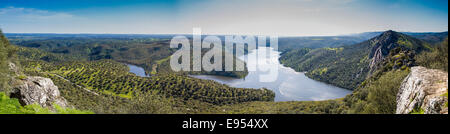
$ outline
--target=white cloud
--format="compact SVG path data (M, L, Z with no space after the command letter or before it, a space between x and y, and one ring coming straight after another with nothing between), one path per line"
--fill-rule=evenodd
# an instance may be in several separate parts
M96 8L69 10L58 12L48 10L29 8L12 7L0 8L0 28L7 32L43 32L66 33L158 33L165 34L182 33L191 34L193 27L201 27L204 34L239 34L243 35L252 34L291 36L334 35L386 30L391 29L399 31L440 31L444 28L448 30L448 17L440 15L423 8L419 8L412 10L404 5L397 8L390 8L386 5L374 5L366 0L243 0L215 0L201 1L183 0L178 3L169 7L154 7L154 5L144 5L124 7Z
M46 10L42 10L30 8L29 8L8 7L4 8L0 8L0 20L7 21L5 20L16 21L29 22L42 21L46 21L65 20L70 19L74 17L73 15L67 13L55 12L51 12Z
M5 32L30 33L42 33L40 32L49 33L61 33L82 32L76 30L80 29L82 24L85 22L89 22L87 18L73 15L68 13L62 12L58 12L47 10L37 9L33 8L11 7L7 7L3 8L0 8L0 28Z

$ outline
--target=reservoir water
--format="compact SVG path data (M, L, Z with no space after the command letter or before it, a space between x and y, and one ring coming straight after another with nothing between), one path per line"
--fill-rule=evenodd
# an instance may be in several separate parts
M278 75L263 76L269 73L266 71L262 71L258 69L255 71L249 71L249 74L243 79L239 79L227 77L210 75L191 75L193 77L201 79L214 80L221 83L228 85L232 87L245 88L266 88L271 90L275 92L275 101L313 101L333 99L342 98L351 93L352 91L317 81L309 78L302 72L297 72L291 68L283 66L279 61L280 52L276 51L272 48L264 47L258 47L260 48L251 51L246 55L239 57L242 60L250 56L258 57L257 60L263 60L267 61L267 64L257 64L259 62L252 60L246 61L248 67L255 64L259 68L271 68L278 67ZM275 78L275 80L271 82L260 82L260 76L266 77ZM271 56L257 56L257 53L266 53Z
M145 70L141 67L130 64L125 64L130 68L130 72L136 74L137 76L144 77L149 77L149 75L145 73Z
M254 65L258 68L278 68L277 70L278 74L274 75L268 75L267 77L268 72L257 69L254 71L249 71L249 74L243 79L211 75L191 75L191 77L202 79L213 80L232 87L243 88L266 88L275 92L275 101L315 101L342 98L351 93L352 91L317 81L309 78L302 72L297 72L291 68L283 66L279 61L280 53L272 48L266 47L259 47L259 49L254 49L247 54L239 57L240 59L245 61L246 57L253 56L258 57L256 61L252 60L246 61L248 67ZM130 68L130 72L142 77L148 77L143 68L128 64ZM268 82L261 82L260 77L261 76L268 78L274 78L274 81ZM265 53L271 56L257 56L257 53ZM267 61L267 64L257 64L259 60Z

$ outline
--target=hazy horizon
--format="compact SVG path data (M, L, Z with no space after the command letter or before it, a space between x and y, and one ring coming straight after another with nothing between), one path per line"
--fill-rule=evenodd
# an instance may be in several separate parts
M5 34L55 34L68 35L72 34L77 35L81 35L85 34L90 35L88 34L95 35L192 35L192 33L166 33L162 34L156 33L147 33L149 34L143 33L19 33L5 32ZM384 31L367 31L369 32L355 33L344 34L334 35L290 35L278 36L281 37L319 37L338 36L350 36L358 34L370 33L381 32L386 32ZM448 32L448 31L428 32L401 31L397 31L395 32L408 33L441 33ZM238 35L240 34L201 34L204 35L214 35L219 36L234 35ZM249 34L252 36L260 36L258 35L253 35ZM260 35L263 36L271 36L269 35ZM240 35L242 36L247 36L245 35Z

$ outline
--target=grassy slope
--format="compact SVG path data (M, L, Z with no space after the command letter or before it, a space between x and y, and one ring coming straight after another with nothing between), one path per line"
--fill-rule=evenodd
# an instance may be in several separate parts
M9 42L0 30L0 87L0 114L88 114L93 112L87 111L82 111L75 109L67 108L63 108L56 106L53 108L57 111L52 111L47 108L43 108L36 104L24 106L21 106L18 100L14 98L9 98L4 91L8 91L11 85L9 85L10 81L14 79L14 76L12 72L10 72L8 65L7 67L8 62L17 62L15 58L15 54L16 48L12 47Z
M0 114L93 114L93 112L89 111L83 111L75 109L69 108L60 108L62 107L56 105L54 108L55 110L53 111L47 108L43 108L40 106L36 104L24 106L21 106L18 100L14 98L9 98L4 92L0 92Z

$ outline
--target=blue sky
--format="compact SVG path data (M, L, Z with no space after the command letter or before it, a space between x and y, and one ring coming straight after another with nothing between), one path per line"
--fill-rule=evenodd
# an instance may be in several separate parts
M0 27L4 32L15 33L124 33L153 34L192 33L192 28L201 27L204 34L243 34L304 36L319 35L337 35L373 31L381 31L390 29L398 31L419 32L433 32L448 31L448 0L276 0L150 0L0 0Z

